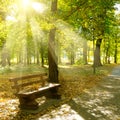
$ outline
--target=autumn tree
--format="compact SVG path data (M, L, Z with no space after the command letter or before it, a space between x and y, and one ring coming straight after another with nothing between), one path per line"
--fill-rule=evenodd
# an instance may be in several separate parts
M55 50L56 50L55 37L56 29L54 25L53 25L51 29L50 30L49 36L48 47L48 54L49 68L49 81L52 82L56 82L54 83L58 82L58 61L57 54ZM54 16L56 15L57 9L57 0L52 0L51 7L51 12L52 16ZM55 18L53 17L53 24L55 22Z

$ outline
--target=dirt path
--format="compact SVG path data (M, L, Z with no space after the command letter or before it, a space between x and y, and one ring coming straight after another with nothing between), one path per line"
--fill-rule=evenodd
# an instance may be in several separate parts
M120 120L120 66L117 66L108 77L104 78L103 82L99 85L94 88L90 89L89 91L85 91L82 95L78 97L73 99L70 103L70 107L71 105L73 110L74 109L78 112L81 117L82 115L83 120Z

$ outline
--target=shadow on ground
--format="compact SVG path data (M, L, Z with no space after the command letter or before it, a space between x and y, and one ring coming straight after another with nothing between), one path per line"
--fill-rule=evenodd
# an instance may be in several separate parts
M120 120L120 86L120 66L118 67L116 67L109 76L103 79L102 83L101 83L97 86L96 87L91 89L88 92L87 90L79 96L73 99L73 101L71 103L72 108L77 110L78 113L86 120Z

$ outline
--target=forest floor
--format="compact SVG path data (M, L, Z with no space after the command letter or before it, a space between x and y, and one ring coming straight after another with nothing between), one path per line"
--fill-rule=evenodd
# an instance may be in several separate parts
M112 72L108 76L104 77L102 81L96 86L88 90L84 91L81 95L74 98L72 100L70 103L71 107L72 106L74 110L79 112L77 113L85 119L81 119L83 120L120 120L120 66L116 67L115 67Z
M0 119L3 120L120 120L120 86L119 88L120 80L120 66L114 65L108 65L97 68L96 69L96 74L93 74L93 69L92 67L88 65L89 66L60 66L59 71L59 78L61 86L62 87L58 90L61 95L62 102L57 103L40 112L35 113L29 113L21 111L18 107L19 103L18 99L14 96L12 92L11 85L8 80L9 78L13 76L17 76L21 74L31 74L47 70L44 68L32 66L25 68L7 68L3 70L2 68L0 71ZM43 97L37 100L40 102L42 102L46 99Z

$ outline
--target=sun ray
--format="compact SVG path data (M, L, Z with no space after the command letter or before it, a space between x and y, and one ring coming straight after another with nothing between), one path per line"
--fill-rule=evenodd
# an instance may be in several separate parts
M32 3L32 7L36 12L41 13L43 13L45 9L45 5L41 3L35 2Z

